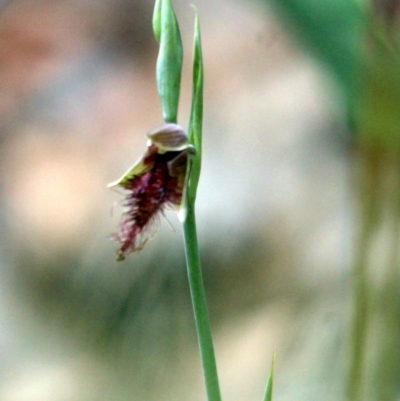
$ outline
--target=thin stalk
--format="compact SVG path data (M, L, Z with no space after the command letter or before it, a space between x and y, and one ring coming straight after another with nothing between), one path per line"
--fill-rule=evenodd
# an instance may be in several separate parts
M377 289L375 298L377 306L375 313L379 320L379 330L374 351L375 361L373 368L374 387L369 391L372 395L371 399L378 399L382 401L392 401L398 399L398 374L400 363L400 345L398 340L400 332L399 311L400 295L399 291L400 283L399 260L400 226L400 178L398 173L400 167L399 152L396 148L392 151L388 151L385 157L385 191L382 197L382 206L385 212L385 228L384 233L388 233L387 260L379 269L385 269L385 276L381 284Z
M215 357L208 312L200 262L197 238L195 215L195 211L193 205L189 205L183 225L186 259L188 274L189 284L195 320L203 371L205 382L208 401L221 401L221 397Z
M358 261L355 266L353 279L354 293L354 310L351 324L350 365L347 381L347 401L361 401L363 398L363 392L365 377L365 368L367 335L367 331L369 320L369 288L367 274L367 257L364 251L369 241L369 236L365 235L360 242L358 252Z
M369 285L368 276L369 252L373 237L378 224L379 217L380 171L380 157L372 152L364 151L368 154L362 154L360 177L361 181L360 195L361 209L360 231L356 249L353 279L354 309L351 324L350 355L350 365L347 380L347 401L359 401L363 400L365 383L365 366L367 350L367 336L370 319L370 309L371 289Z

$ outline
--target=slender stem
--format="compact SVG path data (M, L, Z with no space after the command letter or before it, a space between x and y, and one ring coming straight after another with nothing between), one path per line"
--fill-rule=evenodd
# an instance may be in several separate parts
M366 363L369 352L368 345L368 334L371 328L373 299L374 291L369 279L369 270L371 266L371 248L375 239L376 233L382 222L382 208L384 196L384 189L383 185L385 174L384 165L386 161L386 157L378 147L364 147L363 152L359 156L359 169L358 174L359 184L358 191L360 211L359 236L355 254L355 262L353 274L354 310L351 325L352 333L350 347L350 368L348 373L347 390L347 401L365 401L367 385L367 368Z
M194 206L189 204L186 218L183 224L186 258L189 283L195 320L201 357L208 401L221 401L217 370L213 344L206 301L198 249L195 215Z
M375 299L376 306L375 315L375 322L379 322L379 331L376 335L374 353L376 357L372 372L374 386L369 392L372 400L389 401L398 400L398 374L400 363L400 347L399 342L400 326L399 322L400 284L399 257L400 229L400 178L398 173L400 166L399 151L394 148L384 154L385 165L384 176L381 181L385 182L381 202L384 215L384 229L382 234L387 236L388 247L386 256L387 260L383 260L380 266L375 267L386 273L381 282L376 284Z
M361 164L358 178L361 180L359 190L360 204L361 212L359 226L360 230L355 253L355 263L353 273L353 285L354 309L351 324L350 355L350 365L347 380L347 401L359 401L363 400L365 387L365 365L367 349L367 336L370 319L370 312L371 290L368 281L368 274L369 252L375 231L378 223L379 213L379 184L380 173L379 156L366 151L358 162Z
M347 401L360 401L362 400L365 377L364 376L366 352L367 331L369 320L369 290L366 267L367 257L364 251L366 246L369 242L369 236L364 236L360 242L358 252L358 262L355 263L353 282L354 290L354 310L351 325L351 335L350 366L347 381Z

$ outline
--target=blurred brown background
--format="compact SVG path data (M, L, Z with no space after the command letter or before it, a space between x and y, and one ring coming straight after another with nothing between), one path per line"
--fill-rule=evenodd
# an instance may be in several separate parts
M164 220L155 239L140 253L119 264L115 262L116 245L107 239L117 228L120 211L115 204L122 196L105 188L107 183L119 177L144 150L147 132L162 123L154 76L157 48L151 29L153 0L33 0L2 3L0 17L0 301L0 401L34 401L205 400L186 277L180 228L174 213L167 216L175 231ZM348 274L349 208L347 176L347 143L339 92L327 74L300 46L263 3L228 0L197 0L202 25L205 71L204 162L198 200L198 223L204 273L224 400L261 400L273 350L277 352L275 396L277 400L336 400L343 384L343 356L346 333ZM193 12L186 0L174 1L185 47L185 61L179 123L187 125L190 104Z

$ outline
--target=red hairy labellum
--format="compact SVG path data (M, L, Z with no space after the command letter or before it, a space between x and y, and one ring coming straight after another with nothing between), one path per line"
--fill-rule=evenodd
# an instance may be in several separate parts
M148 133L149 143L145 153L132 168L127 171L122 178L112 183L108 187L120 186L125 190L126 194L122 204L124 210L119 232L112 235L112 239L120 244L116 259L119 261L124 260L131 253L142 249L151 236L152 231L157 223L161 214L168 209L174 209L178 210L181 206L186 178L188 162L188 150L189 146L186 134L181 127L175 124L166 124Z

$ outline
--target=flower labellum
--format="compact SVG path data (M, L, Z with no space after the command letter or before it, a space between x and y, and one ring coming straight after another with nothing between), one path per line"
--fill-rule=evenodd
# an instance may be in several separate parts
M160 215L167 209L180 210L184 196L184 191L188 169L188 159L192 146L188 143L188 138L182 127L176 124L169 123L161 126L148 133L148 145L145 153L120 179L109 184L108 187L120 186L127 192L122 204L125 209L123 215L119 233L113 234L111 238L120 244L120 248L117 252L116 261L122 261L131 253L142 249L151 236L152 230Z

